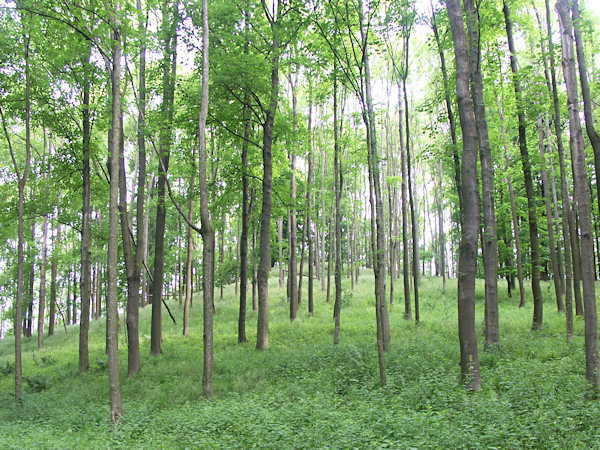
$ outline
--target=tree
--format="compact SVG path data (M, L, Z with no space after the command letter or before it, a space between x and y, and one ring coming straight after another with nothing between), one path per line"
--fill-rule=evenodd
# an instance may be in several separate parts
M109 215L109 234L107 264L108 279L107 306L107 343L109 374L109 385L111 412L111 419L113 423L119 422L123 415L120 387L118 359L117 274L118 232L118 196L121 119L120 83L121 73L121 41L120 29L121 25L120 12L120 6L117 2L111 5L113 9L110 13L113 31L111 83L112 93L112 140L110 150L110 192Z
M202 0L202 12L203 50L201 88L202 95L201 100L201 106L198 121L199 155L199 176L201 228L201 233L203 241L203 274L202 278L203 298L203 334L204 356L202 385L205 396L209 398L213 397L213 324L214 270L214 244L215 238L214 231L211 225L208 206L208 190L206 178L207 162L208 157L206 147L206 121L208 114L209 77L209 33L207 0Z
M480 37L480 30L479 12L476 8L473 0L465 0L464 4L467 20L467 26L469 38L469 52L471 93L473 101L481 165L482 195L481 204L483 211L483 220L484 224L483 237L484 266L485 276L485 346L491 348L499 346L498 289L497 285L498 273L498 252L494 198L494 190L493 163L488 133L488 129L483 90L483 79L481 70Z
M151 355L158 356L161 352L162 330L162 303L165 259L164 246L166 215L167 174L169 168L170 150L172 135L173 109L176 75L177 47L177 29L179 21L178 4L177 0L170 5L166 0L162 6L163 57L162 62L162 91L161 120L159 144L159 154L158 183L157 194L158 198L154 238L154 272L152 286L152 317L151 340Z
M573 43L573 28L568 0L558 0L555 7L558 13L561 30L563 74L567 88L567 96L569 116L570 144L574 162L575 201L579 215L579 224L581 236L581 257L585 327L586 377L596 394L600 389L600 365L598 351L597 320L595 288L594 261L593 250L594 246L591 219L590 196L587 180L583 136L579 116L579 104L577 88L577 81ZM580 75L582 69L580 63Z
M463 21L460 0L447 0L446 5L451 26L455 52L456 72L456 89L460 121L463 138L463 151L461 169L462 196L463 210L461 222L461 233L458 280L458 325L459 330L461 378L466 389L476 391L480 389L481 384L475 327L475 274L477 259L477 246L479 227L479 204L477 180L477 132L472 101L469 92L469 59L467 39Z
M531 279L534 303L534 308L532 326L533 330L539 329L542 325L543 321L543 300L540 285L540 255L536 208L535 196L533 185L531 166L531 162L527 146L525 112L520 80L517 56L513 37L512 24L509 5L505 0L503 0L503 9L505 20L510 56L511 68L513 75L513 84L517 108L519 145L528 206L528 220L530 240L531 258Z
M279 69L281 46L280 38L281 18L284 14L282 0L273 0L272 9L267 5L266 0L261 0L262 8L270 27L272 40L270 45L271 71L271 79L270 98L263 127L263 143L262 147L263 161L262 208L260 226L260 262L258 272L258 311L257 334L257 350L265 350L269 347L268 330L268 278L271 266L271 244L270 231L271 223L273 174L272 163L273 128L278 103L279 87Z

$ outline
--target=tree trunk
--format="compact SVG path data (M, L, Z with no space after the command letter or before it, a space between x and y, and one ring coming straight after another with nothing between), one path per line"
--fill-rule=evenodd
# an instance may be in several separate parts
M110 171L109 226L107 266L108 274L107 317L107 343L109 374L109 385L111 412L111 419L113 423L120 422L123 413L120 388L118 358L118 306L117 283L118 243L118 207L120 136L121 128L120 124L121 118L120 84L121 66L120 20L117 16L119 12L118 2L114 7L112 20L113 30L112 67L111 79L112 89L112 139L110 151Z
M44 216L42 227L42 231L43 235L42 240L41 263L40 268L40 286L39 293L38 316L38 325L37 329L38 339L38 349L43 348L43 338L45 314L46 292L46 276L47 252L48 218Z
M465 6L469 39L469 49L471 88L473 101L481 165L483 222L484 222L483 241L485 284L485 348L497 348L499 344L498 291L497 283L498 275L498 251L495 208L494 203L494 187L493 164L488 132L487 120L483 92L483 81L481 69L479 22L479 14L475 7L474 0L465 0Z
M189 314L190 306L193 294L192 284L193 278L193 254L194 250L193 233L192 227L188 226L186 233L186 244L187 249L186 260L186 282L184 306L183 321L183 335L187 337L189 334ZM192 150L192 172L190 178L188 193L188 220L192 223L194 212L194 198L193 194L195 186L196 174L196 165L195 161L196 155L195 146Z
M542 180L544 187L544 199L548 232L548 244L550 252L556 301L558 313L564 310L562 298L562 290L560 276L560 272L556 248L553 223L552 206L549 177L547 172L544 145L545 137L543 120L540 114L537 122L539 141L539 150L542 165L541 168Z
M119 185L119 211L122 243L127 279L127 309L126 316L128 352L128 377L135 377L140 367L139 336L139 279L136 274L134 248L128 215L126 177L124 155L124 137L122 112L121 110L119 141L119 177L118 181Z
M373 254L374 266L377 333L378 361L381 387L386 387L386 378L384 357L383 353L391 340L385 293L385 231L383 201L380 184L380 167L376 136L376 125L371 90L371 82L369 58L368 35L365 29L363 13L363 1L359 0L358 5L359 22L362 44L362 59L364 71L364 96L362 108L363 121L367 129L368 164L371 188L370 193L371 211L374 216L371 221L371 228L374 236L371 240L374 244Z
M402 233L403 255L402 261L403 271L404 303L405 308L404 317L408 320L412 320L412 310L410 280L410 257L408 223L408 214L407 210L408 200L406 160L406 147L404 138L403 113L402 106L403 102L401 96L401 88L398 84L398 93L399 115L398 127L400 147L402 186L401 184L402 214Z
M264 172L262 187L263 192L260 237L260 262L258 272L258 299L257 350L264 350L269 347L268 322L269 317L268 294L268 279L271 266L271 252L270 229L272 206L272 190L273 178L272 160L273 126L278 103L279 87L279 71L280 51L279 30L280 24L276 18L271 16L264 0L263 1L263 9L269 21L272 35L271 54L271 77L270 100L263 126L263 142L262 151Z
M531 170L531 163L527 147L526 132L526 122L524 108L524 102L522 96L516 51L513 39L512 24L509 7L505 0L503 0L503 9L510 54L511 66L516 103L517 107L519 143L528 207L528 216L531 252L531 276L534 306L532 326L533 330L539 329L542 325L543 321L543 300L540 285L540 256L535 198Z
M311 188L313 181L313 152L312 119L312 84L309 88L309 107L308 130L309 135L308 168L306 191L306 217L305 226L308 244L308 312L309 316L314 316L314 301L313 297L314 287L314 270L313 261L314 255L311 220L312 206L312 199Z
M341 285L342 266L341 249L341 200L342 178L338 122L338 100L337 79L338 75L337 70L337 60L334 60L333 81L334 85L333 89L334 127L334 183L335 205L335 223L334 228L335 240L335 268L334 270L335 288L333 317L334 321L334 346L339 343L342 286Z
M567 96L569 116L570 145L575 158L574 164L575 168L574 177L576 195L575 199L579 214L579 220L581 235L581 261L585 318L585 337L586 377L596 394L600 389L600 383L597 326L597 320L594 271L593 240L593 231L591 221L590 194L588 189L584 148L583 135L579 118L579 105L571 18L569 12L569 2L565 0L557 0L556 7L559 17L562 45L562 60L563 72L567 89ZM580 63L580 73L582 68Z
M594 169L596 180L600 180L600 138L594 126L593 105L594 103L591 97L587 71L587 67L581 32L581 22L579 6L579 0L572 0L571 7L572 19L577 57L583 102L586 131L594 152ZM600 189L596 189L598 207L600 210Z
M209 78L209 33L207 0L202 0L203 46L203 52L201 86L201 104L198 123L199 127L198 135L199 139L199 182L200 196L201 234L203 242L203 275L202 279L203 301L203 352L204 356L202 385L204 394L207 398L211 399L213 395L213 328L214 302L214 246L215 234L210 222L208 199L208 189L206 176L208 156L206 146L206 121L208 114Z
M25 189L30 167L31 153L31 129L30 125L31 113L30 90L30 72L29 57L30 37L24 34L25 48L24 56L25 62L25 147L26 151L24 171L21 173L18 166L5 119L1 105L0 106L0 117L14 166L14 170L18 181L18 240L17 253L18 257L17 266L17 293L15 301L14 337L15 349L15 401L21 401L22 393L22 351L21 347L22 341L22 312L24 283L24 244L25 240L24 231L24 215Z
M456 89L460 120L463 137L463 152L461 178L462 184L462 199L463 207L458 277L458 321L459 329L461 378L466 389L476 391L480 389L481 384L475 327L475 275L477 260L477 242L479 226L479 203L477 181L477 133L472 102L469 93L469 62L467 38L462 17L462 12L459 0L447 0L446 4L453 36L456 65Z
M163 15L162 31L163 35L163 59L162 63L163 75L162 83L163 93L163 99L161 107L161 113L162 125L160 131L158 183L158 196L154 241L154 271L152 287L151 355L158 356L161 352L162 330L162 301L164 277L164 239L166 215L166 181L169 165L172 131L173 109L176 74L177 40L177 27L179 20L177 6L178 2L174 3L172 11L169 11L169 3L165 2L162 7Z
M56 318L57 296L57 283L58 261L58 254L60 249L61 229L60 223L58 223L54 240L51 267L51 276L50 299L50 313L49 320L48 335L51 336L54 334L54 329Z

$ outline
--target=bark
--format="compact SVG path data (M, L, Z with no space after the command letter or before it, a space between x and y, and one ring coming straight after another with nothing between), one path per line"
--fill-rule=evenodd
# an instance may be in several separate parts
M342 179L339 138L338 121L338 114L337 65L337 61L334 61L334 71L333 75L334 79L333 103L334 113L334 182L335 204L335 223L334 227L335 239L335 268L334 270L335 288L333 317L334 321L334 346L339 343L342 286L341 285L342 268L341 247L341 199Z
M154 271L152 287L151 355L158 356L161 352L162 330L162 301L164 277L164 239L166 216L166 181L169 165L172 128L174 95L176 74L177 36L177 27L179 20L176 1L170 13L169 8L169 3L165 2L162 7L163 17L163 81L163 101L161 107L161 118L162 122L160 132L159 155L160 162L158 172L158 197L154 239Z
M297 221L296 202L297 190L295 170L296 170L296 150L293 144L290 153L290 165L291 169L290 182L291 207L289 212L288 233L288 249L289 253L288 272L288 297L290 305L290 321L295 320L298 308L298 293L297 256ZM297 109L296 88L292 84L292 102L294 129L297 130Z
M459 210L462 210L462 205L461 201L462 195L461 191L460 168L460 161L458 153L458 146L456 134L456 127L452 105L450 98L450 89L448 81L448 75L446 66L444 53L440 41L435 12L432 4L432 22L431 24L437 46L442 73L442 77L444 89L444 96L450 129L454 167L454 178L455 186L459 200Z
M440 265L439 269L443 282L443 293L446 289L446 243L444 230L443 197L443 192L442 185L443 181L442 170L442 162L441 159L438 163L437 168L439 183L438 192L439 196L438 201L438 206L439 210L438 215L439 249L439 255Z
M273 126L278 103L279 87L280 35L280 24L276 18L270 15L265 0L262 0L263 9L269 21L272 35L271 52L271 76L270 99L263 128L263 142L262 151L264 172L262 185L263 191L260 237L260 260L258 272L258 311L257 334L257 350L264 350L269 347L268 322L269 317L268 296L268 279L271 266L271 254L270 227L272 207L272 191L273 177L272 160ZM281 6L279 0L277 5Z
M458 313L461 377L466 389L476 391L480 389L481 385L475 326L475 275L477 259L477 245L479 225L479 205L477 179L477 133L472 102L469 93L469 60L467 39L462 18L462 12L459 0L447 0L446 5L452 31L455 52L456 68L456 89L460 121L463 137L463 152L461 172L463 208L458 276Z
M363 1L359 0L358 11L362 45L362 60L364 72L364 96L362 108L363 121L367 129L368 162L370 181L370 192L371 210L374 216L371 220L371 227L373 235L374 250L373 255L374 264L376 316L377 324L377 337L378 361L381 387L386 387L386 379L384 353L391 340L385 293L385 231L383 201L380 184L380 166L376 136L376 124L371 89L371 83L368 38L364 25L363 8Z
M85 372L90 368L88 344L89 324L89 312L91 272L91 214L90 205L91 193L90 188L91 184L90 175L90 156L91 150L90 141L91 137L90 114L90 88L89 77L91 48L85 57L84 66L83 109L82 113L83 131L83 190L81 244L81 315L79 333L79 372ZM75 317L75 305L73 305L73 317Z
M537 121L539 141L539 150L542 164L541 168L541 172L544 189L544 199L548 232L548 244L550 252L555 293L558 313L564 310L562 298L562 291L559 266L554 233L552 209L552 203L549 178L547 172L544 145L545 138L543 121L540 114Z
M313 147L312 124L312 86L310 86L309 101L309 113L308 126L309 140L308 163L308 170L306 192L306 209L307 207L305 225L308 244L308 314L312 317L314 314L314 300L313 296L314 288L314 267L313 262L314 254L311 219L312 199L311 189L313 181Z
M524 101L522 97L517 57L513 38L512 27L512 21L508 4L503 0L503 10L505 19L506 29L510 53L511 68L513 75L513 84L517 108L519 144L528 206L528 220L530 239L532 272L531 277L534 307L532 326L533 330L539 329L542 325L543 321L543 300L540 285L540 255L536 208L535 196L533 185L531 170L531 163L527 147L526 132L526 122L524 108Z
M246 101L243 110L242 114L245 126L244 135L244 139L242 143L242 153L241 157L242 165L242 225L240 244L240 292L239 305L238 328L238 342L243 343L247 342L245 325L246 319L246 306L248 270L248 242L249 220L250 213L248 177L246 172L248 169L248 140L250 136L251 126L250 114L247 105L250 99L248 90L245 97Z
M398 84L399 123L398 126L401 160L401 169L402 183L401 187L402 211L402 221L403 265L403 273L404 303L405 307L404 316L406 320L412 320L412 310L410 280L410 257L407 207L408 203L408 197L406 165L406 149L404 137L403 114L402 106L401 89Z
M279 276L278 278L279 282L279 286L282 287L284 280L284 270L282 262L283 260L283 218L279 217L277 221L277 229L278 251L279 249L278 256Z
M585 124L586 131L594 154L594 169L596 180L600 180L600 138L594 126L594 117L592 108L594 104L590 93L590 89L587 71L587 66L581 33L581 21L579 4L579 0L572 0L571 9L573 28L576 47L577 60L579 68L579 76L583 101ZM599 210L600 208L600 189L596 189L597 199Z
M194 250L193 229L189 226L187 226L186 235L187 252L186 257L186 279L183 321L183 335L187 337L189 334L189 311L193 293L192 283L193 279L193 254ZM195 161L196 155L195 146L192 151L192 172L190 178L188 193L188 220L192 223L194 212L194 198L193 194L195 186L196 174L196 165Z
M485 348L497 348L499 344L498 289L497 283L498 277L498 251L496 221L494 201L494 189L493 164L488 132L487 120L483 92L483 80L481 66L479 24L479 14L475 7L474 0L465 0L465 6L469 39L469 50L471 90L473 101L481 165L482 194L481 203L483 211L483 242L485 285Z
M22 313L24 282L24 245L25 241L24 230L24 218L25 188L29 173L31 157L31 125L30 76L29 49L30 37L24 34L25 48L25 146L26 151L24 171L20 172L1 105L0 106L0 117L2 121L3 130L5 134L18 182L18 233L17 254L18 258L17 265L17 293L15 301L14 337L15 349L15 401L21 401L22 395L22 351L21 347L22 341Z
M214 246L215 234L210 221L208 189L206 176L208 156L206 146L206 121L208 114L209 77L209 33L207 0L202 0L203 45L203 53L201 87L202 96L199 117L199 175L201 230L201 234L203 242L203 275L202 279L203 301L203 352L204 356L202 385L204 394L210 400L213 396L213 333L214 297Z
M40 277L39 302L38 305L38 325L37 329L38 339L38 349L43 348L43 339L45 315L46 291L46 276L47 252L48 219L44 216L42 227L42 249L41 254Z
M109 384L111 415L111 419L113 423L119 422L123 415L120 387L118 359L118 304L117 289L118 235L118 198L120 138L121 126L120 127L121 115L120 86L121 66L120 20L117 16L119 12L119 6L117 2L111 22L113 27L112 70L111 76L112 92L112 139L110 151L110 172L109 229L107 265L108 274L107 315L107 344L109 375Z
M593 238L593 231L591 221L590 192L586 180L586 166L583 137L579 116L579 106L575 60L573 45L572 25L568 0L557 0L556 7L559 17L562 45L562 62L563 72L567 89L567 98L569 115L570 145L575 158L574 164L575 168L574 176L576 193L575 200L578 209L581 238L581 258L585 329L586 377L596 394L600 389L600 382L597 328L597 320L594 271Z
M51 267L50 303L50 311L49 320L48 335L51 336L54 334L54 330L56 318L57 296L57 283L58 261L58 255L61 237L61 225L57 224L56 234L54 240Z
M124 138L122 112L121 113L120 121L119 146L119 203L118 208L119 210L123 255L125 262L127 281L127 309L126 316L128 352L128 377L135 377L140 367L139 334L139 279L136 274L134 248L128 215L126 177L124 155Z
M405 116L406 144L406 159L408 183L408 197L410 210L411 222L412 252L412 267L414 299L414 306L415 322L419 323L420 319L419 302L419 262L418 231L417 218L415 208L415 200L413 194L410 143L409 106L406 85L407 68L403 80L403 94L405 107L404 112ZM406 53L406 67L408 67L408 47ZM408 46L408 39L406 39L406 46Z

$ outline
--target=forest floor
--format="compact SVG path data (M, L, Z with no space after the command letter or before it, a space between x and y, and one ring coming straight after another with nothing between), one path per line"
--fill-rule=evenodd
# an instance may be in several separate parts
M477 284L477 321L483 389L475 394L466 393L459 384L459 353L457 333L456 280L448 280L446 293L439 278L423 278L420 288L421 323L417 326L403 318L402 285L396 282L397 299L390 311L392 342L386 356L387 388L379 386L375 336L375 320L372 271L364 270L353 292L345 279L339 346L333 346L332 303L326 303L318 281L315 285L315 318L307 317L306 282L303 287L304 299L296 322L290 323L285 287L280 288L274 271L270 283L270 350L255 351L256 313L249 308L247 324L248 344L237 344L238 300L231 285L226 287L222 301L216 288L215 345L215 399L209 402L202 397L202 336L200 296L194 301L189 338L181 336L181 309L174 300L169 303L179 324L175 325L163 311L163 355L150 357L150 306L141 310L141 371L136 379L127 379L127 351L123 325L120 332L120 365L124 420L117 428L110 425L107 360L104 350L105 321L93 321L90 331L90 372L78 374L78 327L58 328L55 336L45 338L45 348L37 351L37 338L23 344L24 393L22 404L16 404L13 395L14 371L6 370L7 363L14 360L14 342L9 338L0 341L0 448L51 447L195 447L346 448L393 447L397 448L524 447L598 448L600 440L600 401L591 399L585 380L583 320L575 319L575 338L570 344L565 341L564 314L557 314L551 283L544 283L545 309L543 330L530 331L532 313L531 296L526 307L518 309L518 296L509 299L502 283L500 302L500 350L495 352L483 352L483 280Z

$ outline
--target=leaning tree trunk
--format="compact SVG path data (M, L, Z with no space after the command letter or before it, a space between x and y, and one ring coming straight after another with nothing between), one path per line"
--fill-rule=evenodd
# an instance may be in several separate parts
M593 230L591 222L590 194L587 181L583 135L579 118L579 106L572 27L568 0L559 0L556 4L561 31L563 59L562 60L563 72L567 89L567 98L569 115L570 145L575 158L574 164L575 170L574 176L576 195L575 199L579 214L579 222L581 230L581 259L585 328L586 377L596 394L600 389L600 382L597 328L593 244Z
M458 279L458 321L459 329L461 378L466 389L476 391L480 389L481 385L475 325L475 275L477 260L477 245L479 226L479 196L477 182L477 133L472 102L469 93L469 61L467 40L462 15L460 0L447 0L446 4L453 36L456 65L456 88L460 122L463 135L463 154L461 172L463 213L462 218Z
M528 216L531 252L531 276L534 306L532 329L536 330L542 326L543 320L543 301L540 283L540 254L535 196L533 185L531 169L531 163L527 147L526 130L526 121L524 109L524 102L521 89L517 57L512 30L512 22L509 7L505 0L503 2L503 10L505 19L506 29L510 53L511 68L513 75L513 82L517 109L518 123L519 147L523 169L523 173L528 206Z

